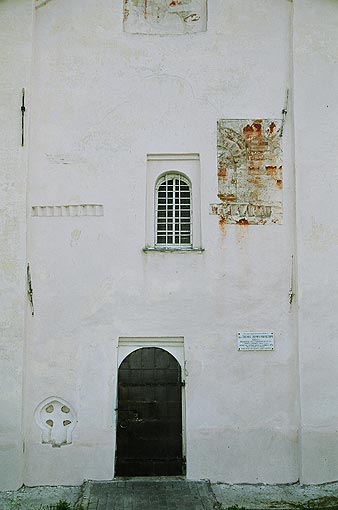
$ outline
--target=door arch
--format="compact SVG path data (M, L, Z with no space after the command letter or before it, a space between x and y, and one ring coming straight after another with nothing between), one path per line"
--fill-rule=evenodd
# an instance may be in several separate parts
M116 445L115 476L160 476L179 475L183 474L182 436L182 393L181 370L180 365L174 356L163 349L156 347L144 347L134 351L123 360L118 370L118 403Z

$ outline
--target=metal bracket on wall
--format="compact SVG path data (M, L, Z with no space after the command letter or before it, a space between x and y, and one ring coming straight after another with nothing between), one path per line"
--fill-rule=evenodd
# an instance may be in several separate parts
M23 148L24 144L24 125L25 107L25 90L26 89L22 88L22 92L21 111L21 145Z
M283 133L286 116L288 112L288 105L289 93L289 89L287 89L286 92L285 104L283 109L282 110L282 122L280 132L280 137L282 137Z
M295 296L294 289L293 290L294 284L294 280L293 276L294 270L294 257L292 254L291 261L291 269L290 282L289 297L289 301L290 307L291 307L293 300Z
M31 277L30 268L29 262L27 265L27 291L28 297L31 307L31 313L33 317L34 315L34 311L33 292Z

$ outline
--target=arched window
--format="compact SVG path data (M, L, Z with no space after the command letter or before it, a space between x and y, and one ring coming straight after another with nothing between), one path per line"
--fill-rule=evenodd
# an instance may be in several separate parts
M156 187L155 214L155 237L157 246L174 247L180 247L184 248L192 246L192 209L191 184L187 177L177 173L170 172L161 176L157 182Z

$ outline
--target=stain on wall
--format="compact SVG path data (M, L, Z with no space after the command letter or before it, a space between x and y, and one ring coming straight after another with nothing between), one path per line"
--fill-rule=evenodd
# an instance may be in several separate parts
M223 222L242 225L254 225L270 223L282 223L282 156L280 131L281 127L281 121L264 119L252 120L242 119L218 120L218 197L221 203L211 204L210 209L210 214L218 215Z
M207 16L207 0L124 0L124 31L132 33L147 34L186 34L204 31L206 30Z
M51 0L35 0L35 8L38 9L41 7L42 7L48 4Z

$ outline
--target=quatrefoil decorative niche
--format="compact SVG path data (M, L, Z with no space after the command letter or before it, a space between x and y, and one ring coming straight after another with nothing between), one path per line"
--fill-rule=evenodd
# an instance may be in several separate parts
M77 422L75 413L70 404L58 397L49 397L39 404L35 413L35 417L37 424L42 429L42 443L46 444L50 444L54 447L59 447L72 443L72 433Z

